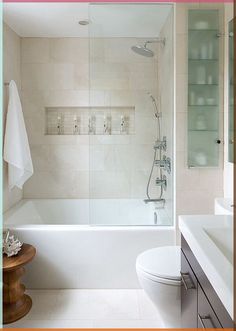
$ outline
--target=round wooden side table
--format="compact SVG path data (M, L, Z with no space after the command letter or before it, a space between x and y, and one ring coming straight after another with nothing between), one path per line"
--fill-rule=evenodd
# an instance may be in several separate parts
M4 253L3 258L3 324L11 323L20 319L27 314L30 310L32 306L32 301L30 297L24 293L25 291L25 286L20 283L20 277L24 274L25 270L23 266L30 262L34 257L36 253L36 249L31 245L27 244L23 244L21 249L17 256L7 257Z

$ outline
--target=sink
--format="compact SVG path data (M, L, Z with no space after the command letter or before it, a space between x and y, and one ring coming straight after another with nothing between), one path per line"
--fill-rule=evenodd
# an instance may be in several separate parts
M205 232L218 248L231 264L233 265L233 230L234 229L230 228L220 227L222 228L202 228ZM224 234L222 237L222 233Z
M233 206L232 208L233 203L233 199L229 198L216 198L215 201L215 215L232 215L233 213Z

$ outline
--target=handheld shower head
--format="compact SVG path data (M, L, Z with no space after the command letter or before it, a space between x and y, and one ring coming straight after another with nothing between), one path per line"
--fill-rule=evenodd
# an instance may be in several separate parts
M154 114L156 118L160 118L161 116L161 114L158 110L156 99L155 100L154 96L149 92L147 93L151 100L156 110L156 112Z
M148 95L151 99L153 103L156 103L156 101L152 94L149 92L147 93Z

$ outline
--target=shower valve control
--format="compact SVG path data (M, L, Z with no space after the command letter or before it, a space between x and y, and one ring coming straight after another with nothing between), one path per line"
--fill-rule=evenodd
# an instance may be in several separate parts
M166 151L167 147L166 135L165 137L164 135L162 142L161 140L157 140L155 143L154 148L155 150L158 149Z
M166 190L167 186L167 180L165 175L163 176L161 177L163 178L157 178L156 181L156 185L159 186L163 187L164 190Z
M161 160L157 160L156 159L155 164L158 166L162 169L166 171L167 171L168 174L172 173L171 172L171 162L170 158L165 156L166 155L163 155L163 159Z

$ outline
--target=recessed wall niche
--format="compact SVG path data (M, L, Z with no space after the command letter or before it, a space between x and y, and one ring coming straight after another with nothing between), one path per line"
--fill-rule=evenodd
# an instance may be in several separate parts
M135 106L128 106L126 107L45 107L45 135L116 135L135 134Z

